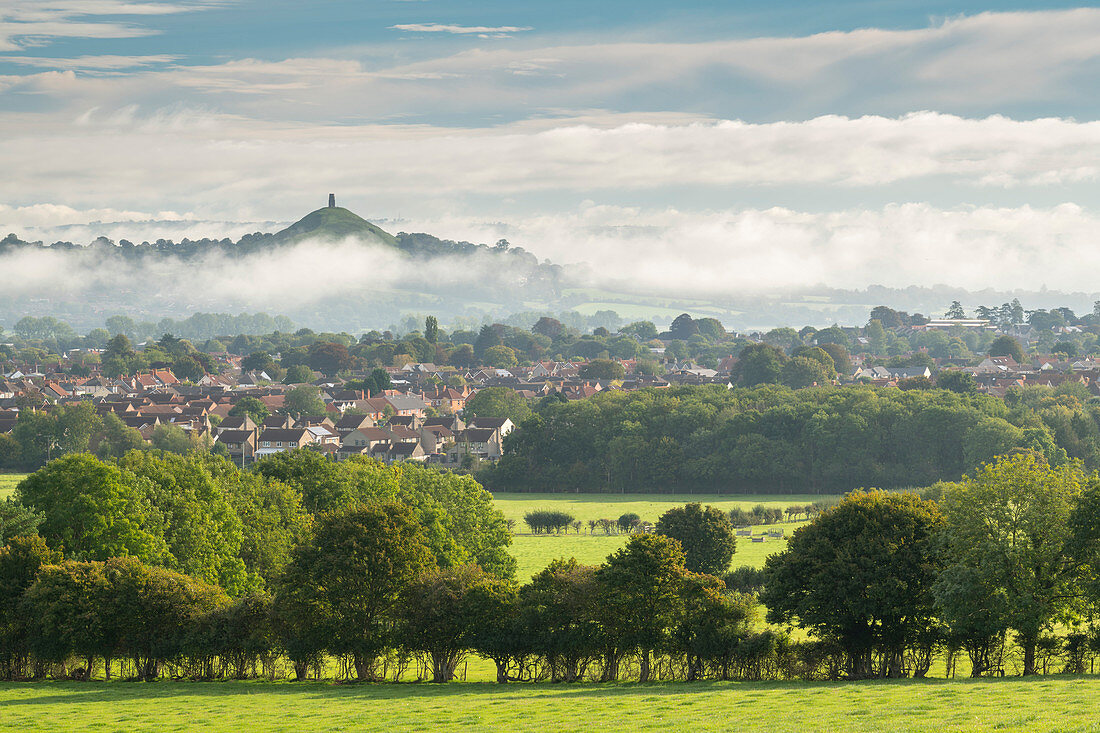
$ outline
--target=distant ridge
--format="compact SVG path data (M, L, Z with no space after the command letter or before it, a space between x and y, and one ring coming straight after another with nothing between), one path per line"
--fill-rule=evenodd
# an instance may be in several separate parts
M353 237L366 241L374 240L386 245L394 247L398 247L397 238L345 208L330 206L313 211L297 222L273 235L274 241L280 244L289 244L309 239L340 240Z

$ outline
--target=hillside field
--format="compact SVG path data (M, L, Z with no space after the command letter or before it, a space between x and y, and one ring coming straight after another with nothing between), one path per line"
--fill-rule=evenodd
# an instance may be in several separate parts
M284 682L10 683L0 684L0 719L5 730L44 731L122 730L164 732L198 730L330 731L455 729L525 731L654 730L744 730L774 733L817 731L1029 731L1100 732L1094 701L1100 693L1100 678L1043 677L970 681L899 680L852 683L689 683L541 685L448 684L346 685Z

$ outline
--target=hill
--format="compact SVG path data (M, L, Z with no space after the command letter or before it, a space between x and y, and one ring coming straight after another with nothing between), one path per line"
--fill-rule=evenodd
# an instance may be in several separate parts
M325 207L312 212L288 227L274 234L272 238L277 244L290 244L309 239L339 240L353 237L366 241L374 240L392 247L397 247L397 239L392 235L343 207Z

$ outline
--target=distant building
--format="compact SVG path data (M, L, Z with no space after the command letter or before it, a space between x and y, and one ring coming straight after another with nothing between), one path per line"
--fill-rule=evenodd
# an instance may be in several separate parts
M329 208L335 208L336 206L335 200L335 196L334 192L329 194L328 205Z

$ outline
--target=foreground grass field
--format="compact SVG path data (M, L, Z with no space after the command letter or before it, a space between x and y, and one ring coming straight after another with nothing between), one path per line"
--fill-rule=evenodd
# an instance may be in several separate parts
M626 535L589 534L586 526L579 535L573 532L560 535L532 535L522 520L527 512L538 509L551 509L569 512L583 522L593 519L606 518L615 519L628 512L636 513L644 520L655 522L666 510L691 502L714 505L726 511L736 508L749 509L758 504L768 507L785 508L792 505L802 505L837 497L814 495L792 495L779 497L772 495L724 495L578 494L514 494L496 493L493 501L508 519L515 520L515 535L510 549L518 564L516 579L523 583L557 557L573 557L585 564L599 564L626 542ZM773 540L761 543L750 542L745 538L740 538L731 568L744 566L761 567L767 556L784 548L786 542ZM768 529L783 528L788 535L803 522L769 525ZM764 528L756 528L758 535Z
M327 731L455 729L525 731L645 730L847 731L1100 731L1094 699L1100 694L1100 678L1061 677L975 681L892 681L853 683L693 683L593 685L526 685L456 684L350 685L243 682L201 683L21 683L0 685L0 725L4 730L43 731L123 730L159 732L200 730Z

